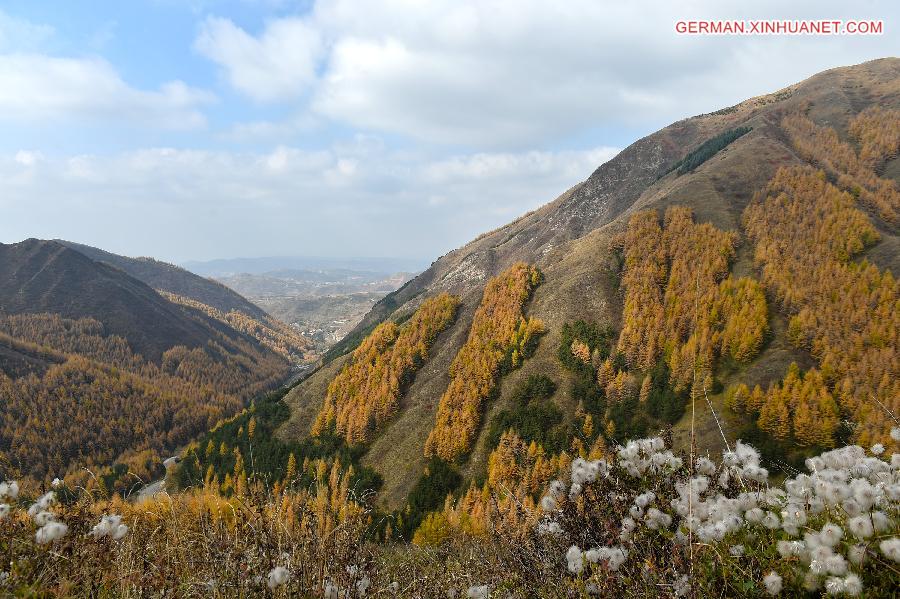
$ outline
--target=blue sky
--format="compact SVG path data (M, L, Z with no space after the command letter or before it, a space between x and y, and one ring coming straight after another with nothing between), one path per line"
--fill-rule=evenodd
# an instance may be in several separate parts
M675 7L665 2L607 3L590 0L571 0L566 3L512 0L410 2L398 0L348 1L157 0L118 2L12 1L0 5L0 241L9 243L29 237L66 238L128 255L151 255L171 261L266 255L382 255L429 260L552 199L634 140L673 121L767 93L829 68L897 53L896 3L758 2L750 6L702 0ZM676 36L673 22L683 18L884 18L883 36L734 38Z

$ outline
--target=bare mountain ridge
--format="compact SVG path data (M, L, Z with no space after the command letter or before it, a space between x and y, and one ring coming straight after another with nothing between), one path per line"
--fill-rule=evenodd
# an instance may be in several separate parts
M741 233L740 216L752 197L781 167L801 163L779 126L784 113L806 106L810 119L846 135L848 119L874 103L887 108L900 108L900 59L888 58L854 66L829 70L781 90L708 114L684 119L638 141L595 170L590 177L546 205L437 259L426 271L378 303L355 330L327 356L333 360L287 395L293 417L279 430L284 439L307 436L329 383L345 361L347 352L378 322L411 313L424 297L446 290L461 296L463 302L457 321L436 340L429 357L403 398L399 414L375 437L362 461L382 473L385 483L379 500L387 507L400 507L424 468L423 445L434 422L438 400L448 384L448 366L465 339L486 280L521 259L538 265L546 277L527 309L529 314L544 320L548 329L534 356L502 380L499 398L488 405L483 423L508 405L512 388L532 374L546 374L559 384L553 399L571 418L576 406L568 391L572 374L562 368L555 356L562 324L580 319L620 325L622 297L617 280L619 266L609 243L636 211L678 204L692 207L696 222L709 222L719 228ZM771 325L776 337L741 375L744 382L763 385L782 376L791 361L809 365L812 358L784 341L784 320L773 303ZM737 127L751 127L751 131L712 156L693 171L680 176L669 169L705 141ZM866 256L880 266L898 272L898 233L870 213L883 238ZM703 448L720 449L722 439L705 404L698 407L697 428ZM489 450L483 427L465 471L471 478L483 468ZM733 272L744 275L754 273L750 248L744 242L739 246ZM900 169L895 158L884 169L884 176L896 176ZM676 440L683 443L685 431L676 426Z

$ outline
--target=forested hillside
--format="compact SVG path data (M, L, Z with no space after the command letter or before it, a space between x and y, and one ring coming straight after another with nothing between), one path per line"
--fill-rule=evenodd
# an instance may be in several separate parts
M289 326L264 313L259 316L252 316L242 311L232 310L225 312L196 300L164 291L158 290L160 294L171 302L197 310L216 321L220 322L237 331L251 337L264 346L294 363L300 363L311 356L310 345L309 341Z
M670 429L675 446L717 451L741 436L759 445L769 468L782 471L811 454L846 442L885 443L898 405L898 321L896 231L897 182L895 178L900 120L900 62L889 59L824 73L796 85L711 114L684 120L637 142L554 202L439 259L430 269L381 302L346 343L360 343L389 314L393 319L440 292L459 294L461 314L432 348L414 383L405 390L400 413L363 439L361 462L384 477L378 505L404 511L406 519L421 522L432 509L431 528L489 527L496 506L534 504L542 487L578 457L595 458L625 439ZM301 439L318 431L314 415L353 359L338 356L285 397L293 416L278 432L284 440ZM427 487L450 499L422 499Z
M191 302L174 303L122 271L55 242L28 241L0 247L0 439L0 462L10 475L42 481L67 476L72 483L93 480L87 469L102 475L105 486L123 491L140 484L137 475L161 476L163 458L222 420L239 411L251 399L284 382L294 361L302 360L303 340L271 322L266 326L245 313L234 311L226 318L213 318Z
M331 429L345 437L348 443L361 443L367 441L382 423L398 411L402 393L419 367L428 357L428 350L434 340L455 318L459 299L446 293L425 301L405 324L399 325L392 321L383 322L366 338L354 352L350 362L331 383L323 406L314 425L314 432L318 434Z
M450 383L439 403L434 427L426 442L425 453L451 461L470 451L472 440L479 427L484 403L492 393L498 377L505 372L518 367L532 351L544 329L542 321L524 316L524 306L541 279L540 271L523 263L517 263L487 283L481 302L474 316L467 341L459 351L450 368Z

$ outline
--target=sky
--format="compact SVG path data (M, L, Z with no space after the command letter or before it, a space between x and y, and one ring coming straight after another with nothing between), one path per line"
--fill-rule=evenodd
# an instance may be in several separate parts
M826 69L898 54L898 2L771 1L729 2L710 0L643 2L500 0L328 0L131 0L127 1L3 0L0 9L0 242L9 243L32 237L69 239L130 256L152 256L173 262L256 256L388 256L430 260L555 198L630 143L674 121L777 90ZM674 31L678 19L884 19L881 36L683 36Z

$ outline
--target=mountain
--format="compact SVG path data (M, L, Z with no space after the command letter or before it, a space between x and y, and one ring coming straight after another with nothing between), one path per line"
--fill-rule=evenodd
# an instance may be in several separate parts
M684 119L636 142L550 203L437 259L427 270L378 302L352 333L328 352L324 366L286 395L291 417L277 432L285 442L297 443L315 432L365 431L359 438L346 433L361 455L359 463L384 478L378 501L386 510L421 504L423 489L434 488L428 509L440 509L446 492L465 489L456 479L489 484L503 459L507 448L520 444L549 458L564 448L569 456L670 425L677 447L687 447L693 437L700 451L718 451L739 436L761 444L771 467L800 461L809 447L827 447L843 438L869 444L887 435L886 415L869 396L898 411L898 288L890 273L900 270L900 238L897 231L900 111L900 59L889 58L821 73L784 89L707 114ZM447 327L432 333L418 358L410 362L392 347L412 331L409 318L425 301L446 292L460 299L459 311ZM398 381L367 397L385 398L375 418L354 389L388 379ZM387 377L377 364L397 364Z
M56 240L56 242L80 253L97 262L108 264L121 270L153 288L196 300L226 313L233 310L242 312L252 317L260 319L266 316L264 311L228 287L213 280L201 277L183 268L147 257L135 258L125 257L86 245L63 240Z
M312 340L305 337L283 320L271 316L264 310L227 286L214 280L201 277L180 267L147 257L137 258L124 257L89 246L61 240L56 242L74 250L99 263L113 266L153 288L171 302L182 304L203 311L207 315L231 328L254 337L259 342L295 362L309 361L313 356Z
M207 324L199 322L162 297L145 283L108 263L95 261L84 254L58 242L30 239L20 243L0 246L0 311L9 314L28 314L51 313L72 319L93 318L103 323L107 333L126 338L134 351L153 361L158 361L164 351L175 345L191 347L202 346L214 338L216 331Z
M157 452L171 451L246 405L250 399L283 383L308 352L308 342L228 289L162 263L121 258L98 250L51 241L31 239L15 244L0 244L0 461L24 475L41 480L87 466L102 468L120 460L121 468L109 476L107 488L115 488L117 477L143 464L161 462ZM197 300L152 288L150 284L190 293L228 309L227 313ZM139 271L145 283L118 266ZM99 262L85 254L103 258Z

